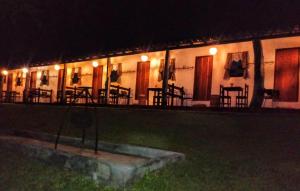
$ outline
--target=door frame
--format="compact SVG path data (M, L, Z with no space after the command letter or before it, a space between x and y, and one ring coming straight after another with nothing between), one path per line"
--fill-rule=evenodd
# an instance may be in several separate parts
M7 76L7 90L6 88L7 92L9 92L13 90L13 80L14 82L13 77L13 73L9 73Z
M297 100L295 101L284 101L280 100L280 91L279 94L279 99L275 101L282 102L298 102L299 100L299 77L300 61L300 47L293 47L289 48L280 48L275 50L275 56L274 71L273 88L274 90L276 86L275 87L276 77L276 72L277 56L277 52L279 51L286 50L297 49L298 51L298 64L297 81L297 88L296 86L297 94Z
M92 96L96 98L98 97L98 90L102 88L103 78L103 66L101 65L98 66L93 68L92 86ZM97 72L97 76L96 81L95 83L95 76ZM94 87L97 86L96 93ZM100 73L100 78L99 76Z
M139 104L146 104L147 99L146 95L147 97L147 88L149 88L150 80L150 61L146 61L146 62L141 61L137 63L136 77L136 81L135 96L135 100L138 100L139 102ZM145 94L145 98L143 99L139 98L138 92L139 93L137 90L138 90L138 81L139 73L138 68L139 70L139 65L143 65L141 64L146 64L148 65L144 67L147 67L148 75L146 80L148 80L144 83L147 83L147 87L145 91L146 91Z
M37 71L32 71L30 74L30 83L29 86L30 84L30 89L36 88L37 86ZM35 83L34 81L35 85L34 83L35 87L32 87L33 83L33 75L32 74L36 75L35 76Z
M193 94L193 101L209 101L211 96L212 88L212 83L213 67L213 60L214 56L210 55L207 55L203 56L196 56L195 60L194 77ZM208 84L209 82L208 87L209 85L208 91L209 95L208 95L207 99L201 99L197 98L196 100L195 95L195 89L196 85L200 86L200 81L197 82L199 84L196 84L196 80L197 72L198 59L202 59L200 58L211 58L211 63L209 67L211 67L210 72L210 79L208 79Z

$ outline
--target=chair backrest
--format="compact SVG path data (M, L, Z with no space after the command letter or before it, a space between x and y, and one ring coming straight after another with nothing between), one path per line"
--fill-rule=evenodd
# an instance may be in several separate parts
M110 92L117 93L115 94L126 96L130 96L131 90L130 88L126 88L118 85L117 86L115 85L111 85L110 88Z
M104 97L106 93L106 89L98 89L98 96L100 97Z
M249 85L247 84L245 84L244 95L244 96L248 98L249 92Z
M184 87L175 86L174 82L173 84L170 85L169 83L168 87L168 91L170 94L174 94L174 96L176 96L183 97L185 94Z
M224 87L221 83L219 91L219 95L222 96L224 95L224 90L223 89Z
M280 93L280 91L275 89L264 89L263 91L264 99L279 99Z
M181 96L184 97L185 95L184 87L181 87L180 90Z

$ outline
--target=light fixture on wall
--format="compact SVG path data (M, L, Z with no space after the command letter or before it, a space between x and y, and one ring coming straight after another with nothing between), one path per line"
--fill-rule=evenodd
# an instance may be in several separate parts
M114 64L113 66L112 64L112 70L117 71L118 69L118 65Z
M142 55L141 58L142 61L144 62L148 61L149 57L146 55Z
M8 76L8 71L6 70L2 70L2 74L6 76L7 74Z
M219 50L215 47L213 47L209 49L210 56L211 55L216 55L218 51Z
M56 71L60 70L60 65L56 64L54 67L54 68Z
M37 78L40 79L41 79L42 73L43 72L39 71L37 73Z
M99 66L99 63L97 61L93 61L92 64L93 67L95 68Z
M23 73L28 73L29 70L27 70L29 69L25 67L22 69Z

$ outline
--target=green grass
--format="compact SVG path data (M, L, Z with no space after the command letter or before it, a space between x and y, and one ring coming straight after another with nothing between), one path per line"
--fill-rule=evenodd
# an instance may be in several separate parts
M169 111L165 112L156 111L134 110L100 109L99 114L100 125L99 138L103 140L118 143L126 143L166 149L185 153L187 157L186 161L170 165L160 171L149 173L141 180L130 187L121 190L151 191L156 190L168 191L191 190L225 191L280 190L300 190L300 115L296 113L273 114L269 113L249 114L221 114L215 113L211 114L192 112ZM5 165L0 166L0 190L110 190L98 185L74 172L63 170L29 159L11 151L1 150L0 162ZM71 127L63 131L64 135L80 136L81 130ZM38 125L34 129L54 133L57 127L43 126ZM89 128L88 137L93 138L93 131Z

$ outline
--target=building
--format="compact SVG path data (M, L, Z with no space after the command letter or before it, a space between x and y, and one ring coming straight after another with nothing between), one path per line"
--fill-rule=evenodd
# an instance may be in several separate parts
M258 95L254 89L261 88L278 90L280 95L276 100L265 100L262 107L300 108L299 93L299 62L300 38L299 31L290 31L262 35L257 38L245 36L234 39L201 41L203 40L186 41L151 49L146 51L140 49L111 52L97 56L57 62L32 64L26 68L13 68L2 71L2 92L17 92L17 101L23 101L23 94L25 89L40 88L46 90L52 90L52 101L56 102L59 90L66 91L65 87L90 87L95 99L98 95L98 90L107 87L106 81L110 81L112 85L119 85L126 88L130 88L130 104L147 104L147 88L163 88L164 76L164 65L168 63L169 84L184 88L185 97L184 106L203 105L210 107L212 97L220 95L220 85L227 87L242 87L249 86L249 105L254 96ZM236 92L230 92L232 106L235 106ZM153 105L153 92L150 92L148 104ZM174 105L181 105L181 102L175 99ZM121 100L119 104L126 104ZM165 62L167 57L170 62ZM66 73L63 72L66 66ZM261 77L260 81L256 81Z

